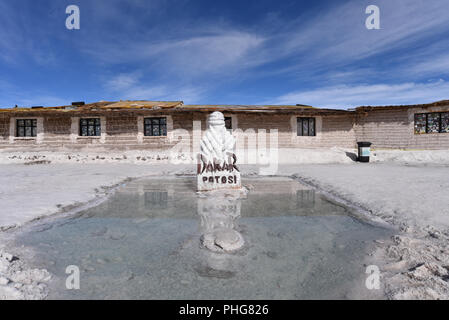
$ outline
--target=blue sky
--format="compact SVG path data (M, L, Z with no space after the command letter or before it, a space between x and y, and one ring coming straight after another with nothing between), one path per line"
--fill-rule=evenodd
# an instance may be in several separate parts
M130 99L161 100L182 100L188 104L307 104L319 107L344 108L362 105L410 104L430 102L449 98L449 2L445 0L405 0L303 1L299 0L213 1L87 0L83 1L47 0L0 0L0 107L44 105L49 106L69 104L73 101L92 101ZM66 30L66 7L72 4L79 5L81 16L81 30ZM380 30L366 30L365 25L365 9L370 3L380 8Z

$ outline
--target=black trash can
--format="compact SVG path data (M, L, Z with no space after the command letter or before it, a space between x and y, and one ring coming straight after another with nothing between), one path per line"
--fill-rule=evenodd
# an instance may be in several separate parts
M358 156L357 160L360 162L369 162L370 156L370 146L373 144L369 142L357 142L358 146Z

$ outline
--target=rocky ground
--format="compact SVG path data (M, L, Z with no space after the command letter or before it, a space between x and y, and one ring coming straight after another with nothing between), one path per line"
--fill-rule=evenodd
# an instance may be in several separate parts
M29 300L39 300L43 299L48 295L48 291L46 283L50 280L51 276L46 270L34 269L27 268L24 262L17 257L3 250L0 250L0 300L20 300L24 299Z
M386 263L382 268L384 280L386 284L386 289L387 296L391 299L400 300L407 299L449 299L449 232L442 232L433 227L429 227L412 231L408 230L403 230L400 235L393 236L393 243L379 248L377 254L384 258Z
M392 299L449 299L449 195L449 169L446 163L430 163L409 155L406 161L363 164L355 163L315 165L311 164L279 165L278 175L293 176L348 205L354 206L371 218L383 221L398 228L398 234L389 241L377 243L378 250L373 254L385 263L380 266L387 296ZM84 203L93 204L110 192L111 188L127 178L156 175L178 174L195 174L191 165L156 164L141 166L130 164L47 164L41 163L36 165L12 164L0 166L0 229L4 231L45 216L68 211ZM46 284L50 276L46 271L29 269L22 260L0 249L0 298L15 299L40 299L46 296ZM258 168L254 166L242 166L243 175L258 175Z

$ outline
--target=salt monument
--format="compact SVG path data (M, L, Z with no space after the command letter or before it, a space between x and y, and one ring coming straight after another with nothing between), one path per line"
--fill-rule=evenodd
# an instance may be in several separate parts
M240 172L236 164L237 158L234 152L235 144L235 138L226 130L224 115L220 112L213 112L208 119L208 128L202 137L198 159L197 186L199 196L198 203L198 213L201 219L202 234L201 241L204 247L215 252L230 252L240 249L244 244L244 240L241 234L237 231L238 227L237 221L240 216L240 198L246 195L246 189L241 187Z
M213 112L208 119L208 128L202 138L200 146L200 153L198 157L197 180L198 178L198 191L205 191L221 189L237 189L241 188L240 172L236 164L237 158L234 152L235 144L235 138L226 130L224 115L220 112Z

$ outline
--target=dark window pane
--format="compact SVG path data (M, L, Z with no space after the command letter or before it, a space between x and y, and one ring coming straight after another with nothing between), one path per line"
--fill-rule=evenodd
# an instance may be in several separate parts
M303 135L306 136L308 135L308 123L307 119L303 119L303 123L302 121L303 127Z
M24 126L24 120L17 120L17 125L20 126Z
M35 119L33 121L32 119L32 124L35 128L37 125L37 120Z
M449 112L445 112L447 113L441 113L441 132L448 133L449 131Z
M422 134L426 133L426 114L415 114L415 134Z
M81 121L81 125L85 126L86 124L87 126L87 120L86 119L82 119Z
M310 118L309 121L309 135L311 136L315 136L315 118Z
M159 123L159 119L157 118L153 118L152 121L153 126L154 125L158 125Z
M18 137L24 137L24 127L22 126L20 127L18 127Z
M36 137L37 136L36 131L36 127L32 127L32 128L31 132L32 130L31 135L32 137Z
M25 120L25 126L31 126L32 124L32 120Z
M167 135L167 131L166 118L164 117L165 118L160 118L160 132L162 136L166 136Z
M93 126L89 126L88 129L88 136L94 136L95 134L94 128Z
M232 117L225 117L225 125L226 129L231 130L232 130Z
M153 136L157 136L161 135L159 133L159 125L153 125L153 131L152 129Z
M303 119L299 118L297 120L297 134L298 136L302 136L303 135L302 126L302 120Z
M440 118L440 114L438 113L429 113L427 116L427 133L438 133L440 128L439 124Z
M101 135L101 127L102 126L98 125L96 127L96 135L99 136Z
M83 136L87 136L87 126L83 126L81 129L81 135Z
M31 131L31 126L26 126L25 129L25 135L26 137L30 137L32 136Z

